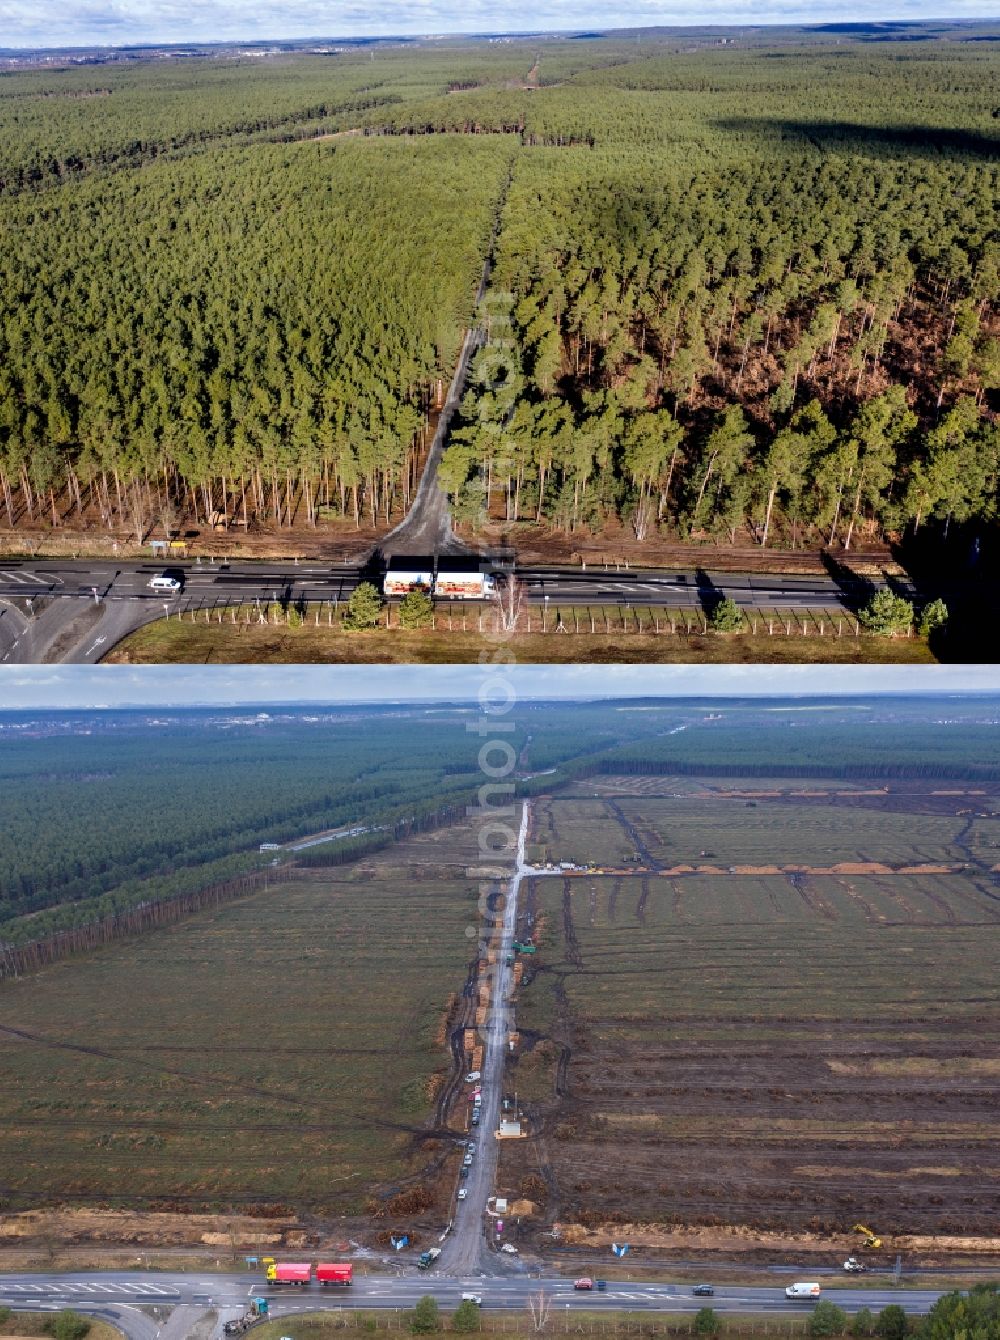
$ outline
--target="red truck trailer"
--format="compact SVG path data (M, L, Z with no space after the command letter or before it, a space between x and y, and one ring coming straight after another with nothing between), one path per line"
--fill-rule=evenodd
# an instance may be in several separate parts
M312 1267L310 1263L302 1264L278 1263L267 1267L267 1284L274 1285L305 1286L311 1283L312 1277Z
M352 1284L353 1268L351 1264L318 1264L316 1272L316 1279L323 1286L335 1285L348 1286Z

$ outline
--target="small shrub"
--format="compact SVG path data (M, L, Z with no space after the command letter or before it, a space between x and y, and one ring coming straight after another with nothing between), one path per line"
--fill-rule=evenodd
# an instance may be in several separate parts
M425 1295L418 1301L410 1318L410 1329L413 1334L423 1335L437 1332L441 1329L440 1316L437 1302L431 1295Z
M891 636L909 629L914 620L914 610L911 602L886 589L875 593L867 605L860 610L858 617L863 629L876 635Z
M358 630L375 627L383 606L382 597L372 583L362 582L353 591L348 601L348 610L342 619L342 626L348 630Z
M884 1340L904 1340L909 1332L908 1321L904 1310L899 1304L890 1304L880 1311L875 1322L875 1333Z
M693 1327L695 1334L706 1336L715 1336L721 1333L722 1327L722 1321L719 1315L710 1307L702 1307L695 1316Z
M742 630L744 626L744 616L740 608L735 601L727 597L717 603L711 613L709 623L713 631L720 632L734 632Z
M45 1324L44 1330L56 1340L83 1340L91 1329L91 1322L86 1318L71 1310L67 1309L59 1312Z
M949 613L945 602L940 598L932 601L924 607L919 620L918 630L922 636L928 636L937 631L944 632L948 622Z
M851 1327L851 1335L857 1337L868 1337L875 1334L875 1316L869 1308L863 1306L854 1316Z
M465 1300L458 1307L452 1317L451 1327L454 1332L466 1333L480 1329L480 1314L479 1307L470 1300Z
M813 1337L831 1337L844 1335L847 1330L848 1320L847 1313L829 1301L821 1300L816 1306L810 1316L808 1334Z
M434 610L433 600L427 593L418 589L409 592L402 600L399 607L399 622L401 627L405 629L417 629L429 626L432 622Z

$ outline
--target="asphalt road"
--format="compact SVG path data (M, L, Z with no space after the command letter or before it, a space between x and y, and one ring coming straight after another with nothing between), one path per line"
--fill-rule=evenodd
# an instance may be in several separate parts
M179 611L260 602L343 602L363 577L362 567L319 563L209 562L170 566L184 570L184 592L176 596L150 591L148 583L165 565L151 561L125 565L99 560L0 560L0 664L97 662L129 633L151 621ZM763 575L698 571L564 567L517 569L532 604L543 606L557 625L561 610L571 606L658 607L698 611L727 595L745 609L809 610L851 606L865 596L865 586L847 587L832 578Z
M469 550L453 532L448 498L438 481L437 472L449 428L463 394L470 361L482 338L480 327L473 327L465 336L459 360L435 433L413 502L404 520L385 536L380 545L383 554L461 554Z
M512 969L506 966L506 959L513 952L519 888L525 867L524 856L529 814L529 803L523 801L519 828L516 866L496 904L497 917L502 909L500 945L491 983L490 1003L487 1014L483 1066L479 1086L482 1102L480 1124L469 1131L469 1138L475 1139L476 1148L467 1178L458 1183L466 1189L467 1199L455 1202L452 1231L444 1243L441 1257L434 1269L454 1273L493 1273L507 1265L507 1255L493 1252L487 1245L487 1239L495 1239L494 1220L487 1214L488 1200L495 1192L497 1151L495 1133L499 1126L505 1062L513 1017L510 1001L513 984Z
M409 1308L424 1294L432 1294L445 1309L456 1306L465 1290L481 1294L484 1308L527 1312L528 1299L542 1291L553 1304L553 1317L566 1308L591 1311L695 1312L708 1301L717 1312L756 1313L806 1313L812 1305L786 1300L783 1287L718 1286L711 1301L693 1296L691 1285L609 1280L606 1292L576 1292L571 1278L542 1277L525 1272L494 1277L472 1272L462 1276L441 1274L440 1267L424 1274L411 1268L408 1274L358 1276L350 1289L320 1289L316 1284L302 1289L268 1289L259 1273L204 1275L134 1272L47 1274L14 1274L0 1276L0 1303L21 1310L57 1310L63 1306L88 1311L111 1308L129 1315L139 1306L196 1306L220 1309L220 1321L243 1313L253 1295L268 1296L272 1315L347 1307ZM876 1310L895 1301L913 1315L926 1313L941 1294L932 1290L846 1287L826 1290L824 1296L850 1312L866 1306ZM148 1340L148 1333L139 1323L148 1320L140 1312L128 1333L138 1340Z

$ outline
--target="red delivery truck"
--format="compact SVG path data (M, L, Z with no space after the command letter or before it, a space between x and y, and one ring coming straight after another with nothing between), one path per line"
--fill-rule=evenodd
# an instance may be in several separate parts
M310 1284L312 1277L312 1264L300 1264L278 1263L267 1267L267 1281L269 1285L304 1286Z
M316 1272L317 1281L323 1286L335 1285L350 1286L352 1282L353 1268L351 1264L318 1264Z

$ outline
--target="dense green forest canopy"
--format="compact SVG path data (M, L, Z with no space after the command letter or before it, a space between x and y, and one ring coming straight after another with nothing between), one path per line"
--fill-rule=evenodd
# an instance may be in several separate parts
M409 458L426 418L430 386L449 371L472 311L476 285L509 152L503 142L467 140L418 144L341 142L225 149L16 197L2 209L0 415L6 497L19 479L28 511L45 511L65 482L78 499L90 487L104 512L136 508L136 530L143 530L167 504L203 488L211 511L210 484L219 477L243 480L243 507L268 508L280 523L290 502L291 480L305 479L311 514L321 491L349 510L365 504L373 515L390 508L394 490L407 485ZM156 479L159 502L128 486Z
M420 820L450 806L474 802L484 777L478 759L483 737L465 729L473 709L445 712L412 709L393 712L298 713L277 718L227 713L102 714L48 731L42 739L10 727L11 717L0 716L0 788L3 822L0 826L0 942L19 943L153 899L166 898L256 867L273 857L259 855L260 842L286 843L327 829L386 826ZM532 772L543 772L542 786L564 760L585 758L618 741L643 735L642 719L608 720L599 708L583 708L572 721L566 711L531 712L503 737L522 761L521 784L530 793ZM348 842L316 847L302 854L304 863L325 863ZM584 742L578 733L581 723L590 730Z
M247 525L337 518L383 525L408 505L432 413L472 315L477 279L497 228L491 291L494 341L506 340L502 375L491 347L481 354L441 476L466 520L494 519L598 530L617 517L641 540L658 535L851 544L860 536L995 530L1000 452L1000 43L979 32L827 27L812 33L694 34L424 47L182 66L131 64L0 77L0 517L10 525L89 524L169 531L218 510Z

